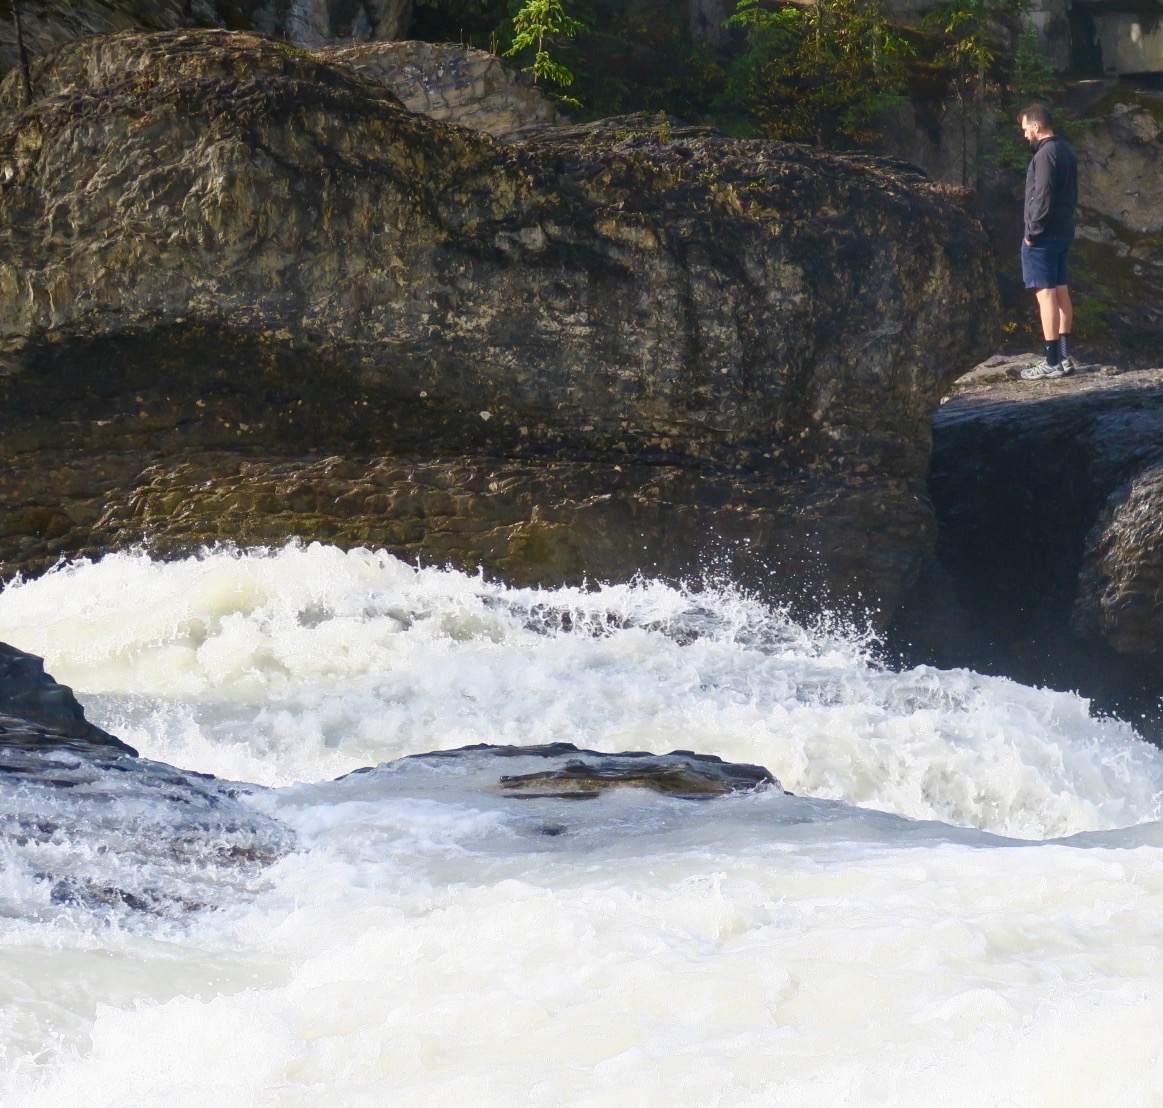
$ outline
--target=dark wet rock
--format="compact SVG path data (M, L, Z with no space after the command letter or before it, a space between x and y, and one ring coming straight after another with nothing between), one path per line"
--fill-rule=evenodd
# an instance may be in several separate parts
M887 613L932 548L933 527L924 489L931 413L950 381L991 349L996 313L983 233L955 191L941 190L901 163L723 136L650 118L609 121L507 145L409 113L387 91L343 66L246 36L194 32L95 40L62 49L38 74L38 88L58 90L0 125L0 506L0 573L41 568L58 557L147 539L170 551L222 537L219 506L259 542L292 536L374 544L532 583L696 571L719 534L771 593ZM320 456L343 459L320 474Z
M1159 655L1163 646L1163 442L1159 443L1155 461L1137 473L1126 485L1116 490L1088 536L1073 614L1074 629L1083 637L1102 638L1121 654ZM1157 428L1163 432L1163 418Z
M609 790L620 788L641 788L683 799L706 799L754 789L763 785L776 786L777 782L766 770L751 766L709 766L702 764L706 759L686 758L673 754L663 757L632 761L628 755L614 755L592 761L571 758L564 766L538 773L500 776L499 787L506 795L522 798L592 799Z
M997 358L963 383L935 417L931 493L940 524L937 573L905 605L896 629L901 636L925 644L922 655L943 664L966 665L1036 683L1083 690L1104 706L1146 717L1154 729L1163 687L1163 571L1163 480L1163 369L1119 372L1115 366L1085 366L1077 376L1047 383L1011 379L1021 362Z
M522 799L593 799L607 791L622 788L640 788L682 799L707 799L763 788L781 789L778 781L764 767L723 761L720 757L679 750L661 756L645 752L603 753L580 749L569 742L526 746L498 746L483 744L403 758L399 764L418 760L453 762L462 761L477 767L493 759L505 761L517 759L548 763L527 773L506 773L498 766L494 788L504 795Z
M261 884L261 870L294 848L293 835L285 826L244 801L248 788L138 757L132 748L88 722L71 691L44 673L42 660L0 643L0 860L13 881L28 881L30 904L140 910L166 914L216 906Z
M412 12L412 0L20 0L26 49L35 57L74 40L121 31L177 29L187 27L217 27L251 31L302 46L398 39L405 31ZM0 76L15 66L17 57L14 25L6 9L0 21Z
M134 756L137 751L87 721L82 708L69 688L57 682L44 671L43 659L0 642L0 747L33 749L48 746L86 750L96 748Z

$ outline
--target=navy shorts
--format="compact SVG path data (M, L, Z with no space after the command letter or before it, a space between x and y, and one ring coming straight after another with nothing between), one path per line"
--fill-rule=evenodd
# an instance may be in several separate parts
M1068 284L1067 275L1067 257L1075 235L1071 232L1058 235L1042 235L1029 247L1023 239L1021 249L1022 272L1026 289L1046 289Z

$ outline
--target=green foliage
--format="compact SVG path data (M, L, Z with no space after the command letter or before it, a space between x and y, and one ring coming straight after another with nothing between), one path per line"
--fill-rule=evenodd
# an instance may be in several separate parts
M1005 18L1007 3L1002 0L943 0L921 20L923 29L936 40L935 66L945 77L952 118L959 138L962 185L975 185L981 163L981 156L986 127L994 115L994 105L1002 91L996 64L1004 49L1006 34Z
M720 45L691 40L686 3L657 0L416 0L416 35L438 41L459 40L517 58L524 69L584 119L634 112L662 113L691 122L709 123L737 137L763 136L842 147L878 144L887 109L910 94L918 103L943 104L947 140L960 141L964 184L974 185L993 166L1020 168L1029 156L1011 117L1022 102L1051 96L1057 86L1052 72L1039 53L1036 34L1025 13L1031 0L942 0L917 28L894 24L879 0L825 0L802 6L789 0L742 0L727 24L728 38Z
M535 49L533 62L522 70L532 74L534 82L543 79L564 87L571 85L575 79L572 70L551 57L546 46L573 37L587 28L566 12L561 0L525 0L524 4L512 18L514 34L511 46L505 52L505 56L513 56Z
M911 46L875 0L822 0L812 7L766 6L765 0L742 0L726 25L746 31L746 48L731 68L727 86L717 105L720 109L752 117L760 132L769 137L834 145L865 144L878 138L878 117L884 108L902 98Z
M1048 103L1060 86L1051 68L1039 51L1036 29L1028 19L1024 19L1015 50L999 117L999 126L995 146L995 157L1002 168L1016 174L1024 173L1030 157L1030 149L1016 129L1017 113L1027 104L1037 101Z

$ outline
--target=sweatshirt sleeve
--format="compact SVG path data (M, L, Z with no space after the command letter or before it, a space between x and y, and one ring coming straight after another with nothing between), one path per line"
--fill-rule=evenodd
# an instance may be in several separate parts
M1032 160L1033 179L1028 192L1025 215L1027 238L1033 239L1044 233L1046 221L1052 209L1054 198L1054 165L1050 150L1044 149L1037 152Z

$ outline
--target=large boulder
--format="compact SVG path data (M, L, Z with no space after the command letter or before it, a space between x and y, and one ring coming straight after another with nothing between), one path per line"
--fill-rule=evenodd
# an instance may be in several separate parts
M996 301L983 232L959 195L899 163L760 141L737 141L656 118L609 121L508 145L407 112L389 92L343 65L241 34L188 32L115 36L64 47L37 72L38 102L0 123L0 495L10 508L0 534L4 572L149 536L171 548L222 536L208 499L247 517L254 542L299 536L399 546L403 531L424 555L428 519L448 519L455 551L436 545L427 554L470 566L500 558L515 581L692 571L721 532L730 555L773 592L794 597L808 587L883 615L931 550L933 530L924 487L932 414L949 383L992 348ZM321 452L344 457L318 473Z

